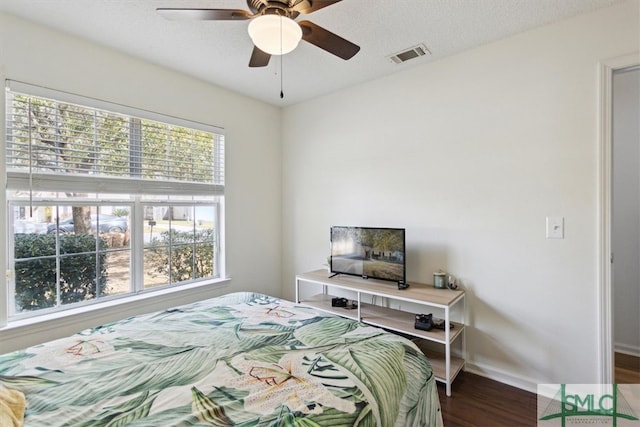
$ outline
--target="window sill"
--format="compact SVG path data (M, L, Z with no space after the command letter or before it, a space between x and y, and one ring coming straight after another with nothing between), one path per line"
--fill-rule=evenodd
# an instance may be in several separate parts
M81 327L75 332L103 323L100 319L105 318L111 319L104 322L113 321L136 314L140 314L159 310L158 306L169 308L183 304L177 300L181 297L185 299L193 299L193 297L208 298L213 297L214 291L220 291L227 287L232 278L223 278L161 289L151 292L144 292L133 295L128 295L70 309L27 318L13 320L0 329L0 336L6 338L14 333L22 334L27 330L35 330L40 331L53 329L58 330L77 325ZM84 325L93 319L89 326Z

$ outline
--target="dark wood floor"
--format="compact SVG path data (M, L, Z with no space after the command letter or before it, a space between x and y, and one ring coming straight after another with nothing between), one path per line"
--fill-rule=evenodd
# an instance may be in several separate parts
M640 358L633 356L620 353L615 353L615 381L619 384L640 384Z
M468 372L461 372L452 385L452 397L446 397L444 384L438 383L438 388L443 418L445 427L507 427L536 426L537 404L537 398L535 394L488 379Z
M537 398L536 394L513 387L467 372L461 372L452 385L452 397L446 397L444 384L438 383L438 389L444 423L445 427L520 427L537 425ZM615 362L616 383L622 384L627 383L640 384L640 359L636 357L623 355L616 353Z

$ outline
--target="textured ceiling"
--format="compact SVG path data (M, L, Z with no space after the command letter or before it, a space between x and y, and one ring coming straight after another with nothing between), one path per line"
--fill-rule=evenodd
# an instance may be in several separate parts
M345 0L307 15L301 15L297 20L309 20L359 45L362 49L353 59L345 61L303 41L296 50L282 58L285 99L279 98L281 71L279 57L273 57L268 67L251 69L247 66L253 46L247 32L248 21L168 21L154 10L159 7L219 8L248 9L245 0L0 0L1 11L72 34L275 105L290 105L350 86L435 60L520 32L616 3L621 0ZM432 54L398 65L389 60L387 56L424 42Z

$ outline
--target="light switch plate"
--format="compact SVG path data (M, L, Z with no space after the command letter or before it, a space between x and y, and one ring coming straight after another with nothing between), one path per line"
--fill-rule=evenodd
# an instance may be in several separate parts
M546 217L546 239L564 239L564 217Z

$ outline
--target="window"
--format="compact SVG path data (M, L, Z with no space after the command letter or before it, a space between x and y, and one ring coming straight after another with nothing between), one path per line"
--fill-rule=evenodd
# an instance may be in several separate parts
M9 316L16 318L30 316L119 296L222 277L221 237L224 190L224 136L219 128L111 104L14 82L8 82L6 97L6 153L8 224L8 265L13 273L8 281Z

